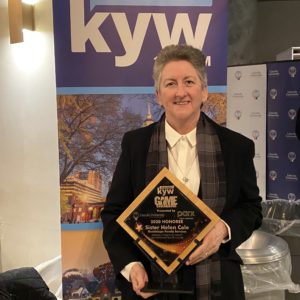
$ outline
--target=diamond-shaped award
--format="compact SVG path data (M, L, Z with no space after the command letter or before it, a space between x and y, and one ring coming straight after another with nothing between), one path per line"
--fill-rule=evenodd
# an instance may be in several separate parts
M118 218L117 221L120 225L134 240L139 246L156 265L168 275L173 274L184 262L189 255L199 244L204 237L214 226L220 219L208 206L193 193L166 168L163 168L158 174Z

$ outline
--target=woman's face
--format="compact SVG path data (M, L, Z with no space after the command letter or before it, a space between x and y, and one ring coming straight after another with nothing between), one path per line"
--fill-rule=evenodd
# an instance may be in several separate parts
M183 134L188 132L195 128L199 118L201 105L207 100L208 94L207 87L203 85L196 70L190 62L183 60L178 61L172 61L166 64L162 70L160 80L159 88L156 92L157 102L164 107L167 121L174 129Z

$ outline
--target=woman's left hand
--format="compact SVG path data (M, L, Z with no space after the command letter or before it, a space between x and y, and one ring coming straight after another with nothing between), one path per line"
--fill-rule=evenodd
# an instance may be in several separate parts
M186 263L186 265L193 265L202 261L218 251L220 246L222 242L228 235L228 230L225 224L221 220L216 223L216 224L207 234L204 238L201 245L195 249L189 257Z

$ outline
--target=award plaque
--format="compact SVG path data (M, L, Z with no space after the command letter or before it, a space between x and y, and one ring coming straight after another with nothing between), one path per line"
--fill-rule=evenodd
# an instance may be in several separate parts
M158 174L118 218L117 221L124 230L133 238L136 243L156 266L168 276L176 272L179 267L183 264L189 255L218 221L219 217L202 201L171 173L167 168L163 168Z

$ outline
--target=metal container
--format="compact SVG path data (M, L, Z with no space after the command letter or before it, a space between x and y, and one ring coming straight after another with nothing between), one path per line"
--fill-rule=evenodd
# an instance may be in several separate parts
M281 238L259 230L253 232L250 238L240 245L236 250L242 259L245 264L259 264L277 261L281 259L285 256L289 254L289 248L287 243Z
M244 263L241 267L246 295L246 300L285 300L285 290L297 291L298 287L292 281L290 276L291 272L291 261L289 248L287 243L281 238L261 230L253 231L253 235L236 249Z

